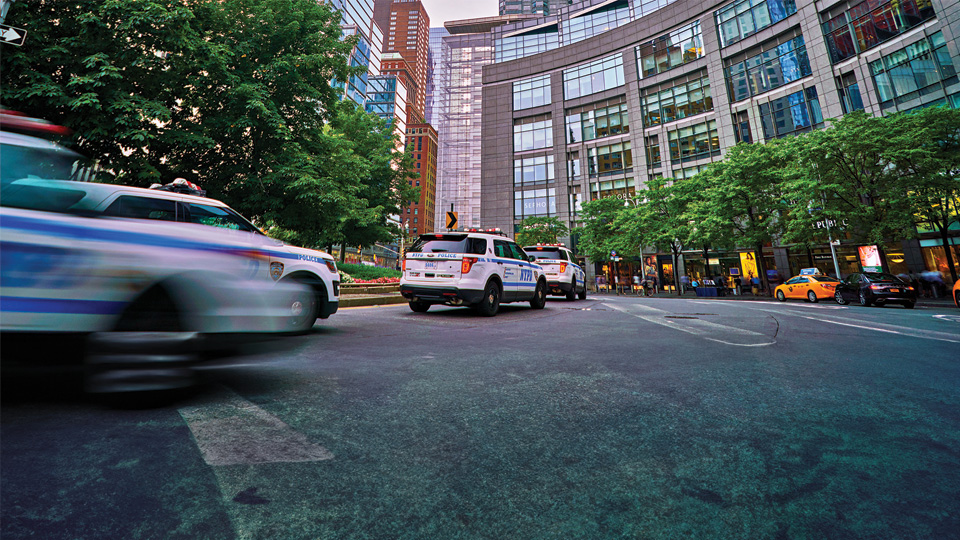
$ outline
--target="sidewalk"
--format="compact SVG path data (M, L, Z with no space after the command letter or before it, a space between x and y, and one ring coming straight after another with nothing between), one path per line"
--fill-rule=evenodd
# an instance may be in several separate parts
M730 295L722 297L698 297L693 291L688 291L681 296L674 292L660 292L646 298L694 299L708 301L761 301L778 302L773 296L759 295L756 296L750 293L739 295ZM918 299L917 306L934 307L955 307L954 302L948 297L934 298L924 298L922 297ZM598 291L589 290L588 293L598 297L613 296L617 296L617 293L613 291ZM630 296L644 298L633 293L624 293L619 296ZM831 299L821 299L820 302L836 303ZM797 302L802 300L789 300L793 302Z
M398 304L406 303L406 300L399 294L399 284L377 285L357 285L345 284L341 286L339 305L340 308L374 306Z

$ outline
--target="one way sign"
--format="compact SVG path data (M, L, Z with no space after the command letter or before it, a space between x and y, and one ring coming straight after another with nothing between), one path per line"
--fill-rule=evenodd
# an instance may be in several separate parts
M26 34L26 30L5 25L0 24L0 42L17 46L21 46L24 42Z

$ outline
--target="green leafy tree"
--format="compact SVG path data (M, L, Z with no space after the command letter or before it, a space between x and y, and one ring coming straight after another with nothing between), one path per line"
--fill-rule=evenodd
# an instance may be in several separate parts
M898 169L913 176L909 199L915 219L923 226L928 226L939 234L953 281L958 278L950 245L950 228L960 220L960 110L943 107L923 109L907 116L904 123L916 142L918 152L909 154L910 160L896 164Z
M877 119L858 111L833 121L832 127L807 134L792 145L801 173L793 175L787 184L786 195L793 203L786 209L788 225L785 238L790 241L809 242L821 222L829 220L838 224L838 228L857 242L877 245L883 255L884 241L893 238L909 238L916 235L915 220L909 194L916 175L902 164L918 161L924 153L910 128L906 114ZM880 256L885 271L889 271L885 256Z
M620 256L627 257L638 255L640 245L638 239L623 232L617 225L617 217L627 210L624 201L615 197L607 197L583 203L580 217L583 224L577 231L579 235L579 247L581 254L594 261L605 261L609 259L611 251L616 251Z
M628 208L618 216L617 225L620 230L630 237L637 238L643 245L653 246L660 251L669 251L672 257L673 267L677 269L677 261L692 232L692 226L688 217L688 211L693 193L690 182L679 182L669 179L656 178L648 181L646 188L638 192L635 198L636 204ZM674 282L678 294L682 294L678 272L674 272Z
M522 221L519 230L516 235L516 241L522 246L526 246L541 243L557 243L559 239L566 236L569 232L569 228L557 218L553 217L530 217Z
M783 193L784 175L790 166L789 144L779 139L763 144L738 144L727 153L723 161L715 163L689 181L689 189L698 194L690 203L686 221L691 223L691 238L716 247L732 248L747 245L755 251L758 269L765 288L769 288L762 251L764 245L772 242L782 234L783 221L781 217L786 209L786 200Z

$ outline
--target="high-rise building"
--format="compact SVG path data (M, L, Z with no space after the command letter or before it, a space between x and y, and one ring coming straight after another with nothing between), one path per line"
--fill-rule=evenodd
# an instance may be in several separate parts
M409 206L401 217L405 230L414 235L436 231L435 213L436 209L436 179L438 140L437 131L429 124L421 123L408 125L406 139L407 151L413 155L415 171L420 174L419 178L409 180L412 185L420 188L420 199Z
M381 63L382 73L395 73L400 70L407 70L414 84L410 89L408 122L424 122L428 64L429 36L429 16L420 0L375 0L373 18L384 31L384 40L383 51L399 54L405 62Z
M500 27L493 32L496 62L483 68L482 129L482 159L482 226L514 231L528 217L556 217L569 226L575 242L582 202L609 197L632 199L654 177L679 181L694 176L739 142L761 142L823 128L831 119L859 109L876 116L941 104L960 108L960 46L960 12L957 0L853 0L824 2L805 0L586 0L550 16ZM884 247L893 273L945 268L943 248L927 232L919 231L919 239L891 242ZM763 249L766 266L788 278L801 268L832 260L830 246L772 245ZM682 255L678 274L711 276L741 265L737 252L711 251L706 258L698 246ZM858 259L855 245L838 246L841 275L855 271ZM656 259L661 284L674 269L669 254L647 255ZM440 184L445 186L445 145L441 143ZM587 272L601 271L604 261L597 261ZM825 263L820 270L835 271Z
M365 108L366 112L376 114L383 119L393 123L394 131L402 142L407 130L408 83L394 75L369 76L368 84L369 90Z
M379 76L381 62L380 57L383 44L383 33L373 18L373 0L329 0L331 5L341 12L341 28L345 36L359 35L359 39L350 57L350 66L355 67L364 67L366 71L358 75L352 75L346 83L337 81L333 83L342 88L346 97L363 106L367 97L367 86L369 76Z
M458 223L464 227L484 227L480 220L481 94L482 67L493 62L493 35L491 31L501 25L531 16L500 16L447 22L443 30L435 29L432 33L433 52L435 60L434 73L434 89L431 115L440 137L440 145L438 158L436 219L438 224L444 224L445 211L458 211Z

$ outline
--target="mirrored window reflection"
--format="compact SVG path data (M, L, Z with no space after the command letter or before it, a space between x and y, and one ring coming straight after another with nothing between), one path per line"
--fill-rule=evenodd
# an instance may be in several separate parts
M659 91L655 88L644 90L644 94L641 98L641 108L644 125L648 127L681 119L708 111L713 110L713 103L709 78L705 77L676 85Z
M629 132L629 116L624 96L613 99L595 103L572 109L566 111L565 125L566 129L566 143L572 144Z
M714 16L720 33L721 47L728 46L754 34L760 30L778 22L797 11L795 0L740 0L714 12Z
M553 125L549 115L544 115L514 121L514 152L516 152L552 147L552 133Z
M945 87L957 83L958 77L941 31L937 33L884 56L879 60L869 63L870 71L882 109L908 110L912 107L908 103L922 97L936 94L945 95ZM956 101L956 94L951 99L951 104ZM924 107L932 103L923 103ZM946 101L942 98L938 103ZM900 107L907 104L906 108Z
M810 87L776 100L760 104L759 109L762 128L767 139L784 137L809 131L823 126L823 119L816 88Z
M571 99L599 92L624 85L622 57L619 53L615 55L569 69L563 71L564 93L564 99Z
M927 20L934 18L935 14L930 0L867 0L852 7L822 24L823 31L831 58L834 63L842 61L901 34Z
M698 20L691 24L642 44L635 48L639 74L641 78L658 74L694 61L704 55L700 25Z
M671 163L675 164L720 155L720 148L716 120L710 120L705 122L692 125L668 132Z
M550 75L537 77L520 81L513 83L513 110L520 110L550 104L551 102L551 96Z
M734 63L725 69L729 93L732 101L740 101L763 93L810 75L812 72L802 35L797 37L743 61Z

